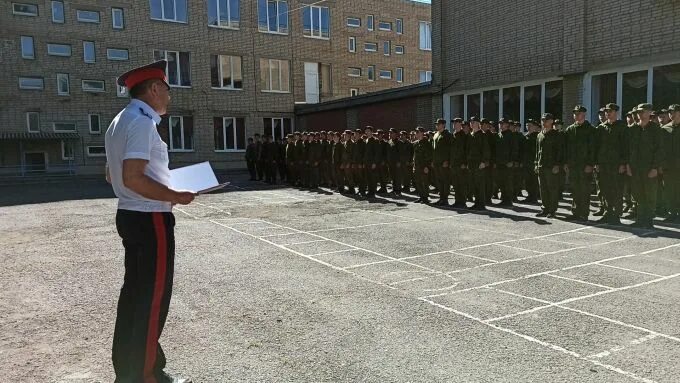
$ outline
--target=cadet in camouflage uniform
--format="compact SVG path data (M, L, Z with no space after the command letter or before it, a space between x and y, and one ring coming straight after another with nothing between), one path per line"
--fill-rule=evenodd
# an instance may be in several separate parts
M453 138L451 134L446 128L446 122L442 119L438 119L435 123L437 131L432 140L433 150L433 165L435 173L435 177L440 198L435 204L438 206L448 206L448 199L450 192L451 176L450 161L452 142Z
M521 132L522 127L520 122L514 121L513 137L515 141L515 147L517 148L516 161L513 162L513 202L519 202L517 197L522 195L522 193L524 182L523 156L525 140L524 134Z
M309 144L308 150L309 172L309 189L318 189L320 181L320 170L321 164L323 157L323 148L320 142L319 137L320 136L318 132L310 134L313 137Z
M651 104L640 104L636 109L640 122L634 126L630 132L628 173L631 178L631 183L633 195L638 204L637 217L634 227L652 228L655 212L658 184L658 174L661 166L664 162L664 146L662 141L664 137L662 131L657 122L650 119L653 108Z
M610 103L604 107L605 121L596 128L595 163L600 193L603 201L604 213L599 221L614 224L620 224L620 217L622 213L623 191L623 183L628 161L627 128L624 122L618 119L617 113L620 109L618 105Z
M680 104L672 104L668 109L671 121L663 127L664 132L663 141L665 144L665 159L663 168L664 180L665 199L669 214L665 221L668 222L680 223Z
M354 195L356 192L355 187L354 176L354 156L353 151L354 143L352 140L352 130L345 130L344 132L342 146L343 150L342 159L342 169L344 177L344 182L347 187L347 191L350 195Z
M568 220L580 221L587 221L590 213L590 197L592 189L592 182L593 168L595 161L595 128L585 119L587 110L583 105L576 105L573 111L575 123L570 126L566 129L564 134L565 140L565 156L573 200L572 207L572 216L568 217Z
M295 148L296 138L300 136L298 135L289 134L287 137L287 142L285 146L285 160L287 172L287 181L290 186L295 185L297 181L298 174L296 162L295 157Z
M424 134L425 130L421 127L416 128L416 141L413 148L414 154L413 158L414 168L414 174L416 186L416 190L419 196L415 203L420 203L429 204L429 175L433 158L433 148L429 140Z
M490 160L490 153L487 139L485 133L481 131L480 120L476 117L471 117L470 122L472 132L469 138L467 148L467 165L469 172L470 185L474 194L474 201L473 210L485 210L485 203L486 199L485 170Z
M335 185L336 191L342 194L344 191L344 187L345 183L344 178L343 169L342 165L344 160L343 159L344 147L341 142L340 137L340 133L336 132L332 132L328 134L333 138L330 144L331 149L332 175L333 180L331 182Z
M391 179L393 187L393 194L396 196L401 196L402 184L402 165L400 153L401 144L398 139L399 133L393 128L389 129L390 139L388 142L387 158L388 168L388 173Z
M494 195L496 190L494 183L495 152L496 140L496 134L494 131L494 127L495 123L492 121L486 121L482 120L482 130L485 134L490 150L490 157L489 166L484 170L485 176L485 185L486 189L485 193L486 199L485 204L489 206L492 202L492 195Z
M413 156L413 143L409 141L409 134L405 131L401 131L400 136L399 147L399 151L401 167L401 174L402 183L401 192L406 191L404 192L410 193L410 189L412 181L413 163L412 164Z
M353 155L354 173L354 181L358 189L359 195L365 196L367 187L365 176L364 167L364 163L365 149L366 147L365 142L362 137L362 131L357 128L354 134L353 144Z
M382 161L382 147L380 142L373 134L373 127L369 126L365 127L366 141L363 164L364 164L365 177L367 186L367 198L375 198L379 174L379 165Z
M527 196L524 202L527 203L537 203L539 194L538 185L538 178L535 169L537 139L539 132L539 128L536 121L529 119L527 123L528 128L528 132L525 138L524 149L522 153L522 169L524 176L525 188L527 192Z
M455 194L455 201L452 206L456 208L466 208L466 201L469 194L468 183L469 185L469 172L467 164L468 158L468 142L470 138L463 130L463 121L460 117L451 120L454 132L452 142L452 147L450 161L452 174L452 178Z
M544 217L555 218L558 207L561 171L563 163L563 141L560 132L554 129L553 125L554 119L553 115L549 113L544 113L541 120L543 129L538 135L536 141L536 149L535 170L538 176L541 200L542 204L540 213L535 216Z
M512 206L514 197L513 178L513 167L515 162L517 162L518 150L513 132L510 129L510 122L506 119L501 119L500 124L500 131L497 135L495 148L496 180L501 191L501 202L498 206Z

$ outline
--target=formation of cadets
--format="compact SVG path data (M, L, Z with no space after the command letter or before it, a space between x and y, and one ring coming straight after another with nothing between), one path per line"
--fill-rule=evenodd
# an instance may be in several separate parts
M574 123L566 128L548 112L538 120L527 120L527 132L522 132L521 123L505 119L495 122L472 116L468 122L458 118L452 120L453 134L447 130L445 119L436 120L434 132L420 127L410 132L391 129L387 132L367 126L362 130L338 132L297 132L286 137L284 142L273 142L270 136L250 138L246 154L251 179L274 183L278 180L300 188L317 189L322 186L343 194L374 198L376 194L388 194L388 184L396 197L414 190L419 198L414 202L428 204L432 185L440 197L433 205L484 210L494 197L501 201L496 206L511 207L522 197L525 204L541 203L540 217L555 218L567 184L570 189L572 201L571 214L566 220L587 221L590 214L592 192L596 192L600 208L594 215L602 217L598 221L619 225L621 217L633 219L636 227L652 227L655 216L664 217L666 222L680 223L680 105L676 104L655 113L651 104L641 104L626 114L626 121L619 119L619 106L611 102L599 110L599 125L595 126L586 120L586 108L578 104L573 110ZM455 196L453 205L448 204L450 195Z

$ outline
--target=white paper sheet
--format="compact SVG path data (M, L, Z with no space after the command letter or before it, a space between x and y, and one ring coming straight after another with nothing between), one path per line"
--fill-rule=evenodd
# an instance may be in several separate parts
M208 161L197 164L171 170L170 173L170 180L171 188L175 190L183 190L201 194L220 189L229 184L229 182L220 185Z

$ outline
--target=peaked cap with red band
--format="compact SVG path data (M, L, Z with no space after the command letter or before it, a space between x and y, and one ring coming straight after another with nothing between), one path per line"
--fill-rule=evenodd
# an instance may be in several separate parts
M154 79L158 79L164 81L166 85L168 85L168 81L166 73L167 64L167 60L161 60L151 64L133 69L120 76L117 81L118 85L126 87L129 90L135 86L147 80Z

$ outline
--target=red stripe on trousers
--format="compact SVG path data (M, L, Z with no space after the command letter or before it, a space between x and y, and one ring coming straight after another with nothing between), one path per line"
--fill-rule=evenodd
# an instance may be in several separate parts
M156 379L154 375L154 366L156 361L159 332L159 326L161 302L164 292L166 274L167 248L166 232L163 214L155 211L152 215L157 244L156 265L156 270L152 302L149 318L144 368L144 383L156 383Z

